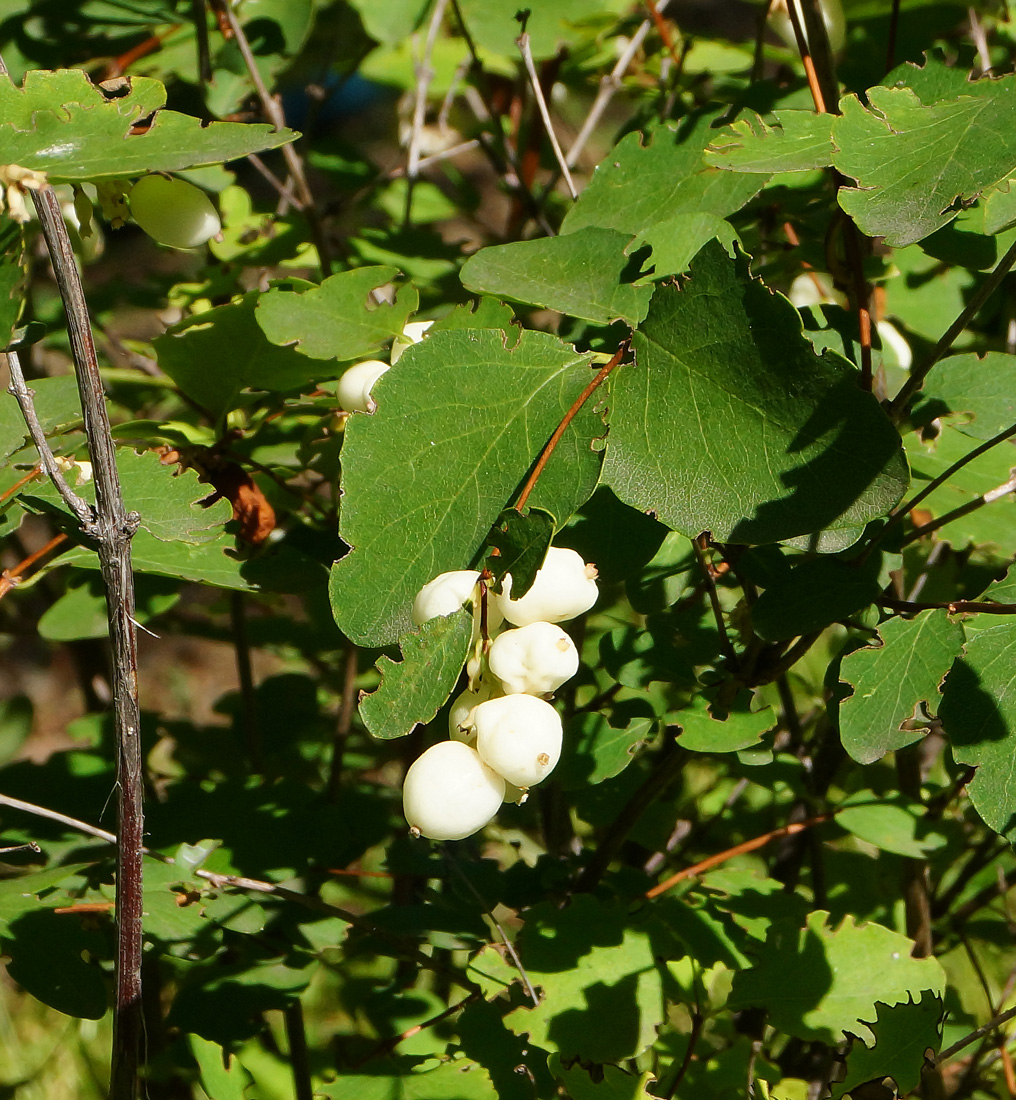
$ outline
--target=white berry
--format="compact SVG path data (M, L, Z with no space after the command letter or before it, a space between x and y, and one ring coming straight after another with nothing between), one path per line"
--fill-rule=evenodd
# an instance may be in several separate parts
M552 692L576 673L579 665L579 655L571 638L557 625L545 622L534 622L526 626L502 633L492 642L488 657L490 670L500 681L506 695L519 694L541 695Z
M434 840L458 840L475 833L491 820L503 802L505 791L505 780L482 761L475 749L459 741L448 740L431 746L408 769L404 782L403 801L405 817L414 831Z
M488 679L482 679L477 686L477 691L467 687L452 703L449 712L449 734L452 739L458 740L470 745L475 745L476 734L471 715L477 705L501 694L500 685Z
M367 360L349 367L340 378L337 387L337 395L342 409L348 412L358 411L372 413L377 407L371 396L371 389L380 377L390 369L389 365L378 360Z
M571 619L592 607L598 596L596 581L597 573L595 566L585 563L580 555L572 549L551 547L530 589L519 599L511 600L512 579L509 573L503 578L502 591L497 597L498 605L506 620L518 626L524 626L538 621L559 622Z
M543 700L530 695L511 695L485 702L474 708L473 719L477 736L476 747L481 759L509 783L521 788L527 788L543 780L554 768L560 757L562 742L562 721L555 708Z
M477 570L461 570L442 573L423 586L414 601L411 616L415 625L419 626L434 618L453 614L473 598L475 587L480 575Z
M179 249L192 248L204 243L220 231L221 225L217 212L206 194L185 180L154 174L142 178L132 188L129 195L131 214L138 225L150 236L161 243Z
M407 323L404 327L401 336L397 336L393 342L391 353L391 364L395 365L407 349L412 345L420 342L434 322L431 320L426 321L415 321Z

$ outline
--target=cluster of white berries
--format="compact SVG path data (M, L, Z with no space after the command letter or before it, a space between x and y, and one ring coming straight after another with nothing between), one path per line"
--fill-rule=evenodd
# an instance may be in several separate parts
M488 824L504 801L523 802L530 787L546 778L558 762L562 746L562 719L546 698L578 671L579 655L571 638L557 624L587 611L597 600L596 569L573 550L551 547L529 591L516 601L511 598L512 577L506 574L500 593L489 595L486 611L486 639L480 636L479 572L470 570L442 574L424 586L414 602L412 617L417 626L437 616L453 614L471 600L474 605L474 630L477 640L473 658L467 665L470 681L467 689L452 702L449 719L450 740L432 745L407 769L403 798L405 815L414 832L436 840L463 839Z
M356 411L373 413L376 407L371 395L371 389L380 377L396 364L406 349L422 340L434 321L411 321L404 326L402 334L396 337L391 350L390 363L372 359L358 363L346 369L338 382L337 395L342 409L347 413Z

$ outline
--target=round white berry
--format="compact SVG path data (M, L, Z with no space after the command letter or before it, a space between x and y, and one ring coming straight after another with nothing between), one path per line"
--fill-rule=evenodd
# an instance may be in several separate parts
M501 592L496 599L504 618L518 627L539 621L560 622L571 619L592 607L598 596L596 581L597 573L595 566L585 563L579 553L567 548L551 547L529 590L518 600L511 600L512 578L508 573L504 578Z
M560 757L562 742L562 722L555 708L543 700L530 695L511 695L485 702L475 708L473 719L477 735L476 748L482 760L509 783L520 788L527 788L543 780L554 768Z
M378 360L367 360L347 368L338 381L337 394L341 407L348 412L358 411L372 413L377 406L371 396L371 389L380 377L390 369L389 365Z
M498 683L489 679L480 679L476 690L467 687L452 703L449 712L449 734L452 739L458 740L470 745L475 745L476 736L475 727L472 722L472 713L475 707L493 697L499 697L502 693Z
M492 642L488 657L490 670L500 681L506 695L519 694L541 695L552 692L576 673L579 665L579 655L571 638L557 625L545 622L534 622L526 626L502 633Z
M434 618L453 614L473 598L474 590L480 575L478 570L460 570L442 573L423 586L415 598L411 614L414 624L418 626Z
M137 181L129 193L130 210L135 221L148 235L163 244L180 249L192 248L204 243L220 231L221 225L217 212L206 194L198 188L184 180L152 174Z
M409 767L405 778L403 796L404 813L413 831L435 840L458 840L475 833L492 819L503 801L505 792L505 780L482 761L475 749L459 741L449 740L431 746Z
M391 364L395 365L407 349L414 344L419 343L433 324L433 320L408 322L404 327L401 336L397 336L393 342L391 353Z

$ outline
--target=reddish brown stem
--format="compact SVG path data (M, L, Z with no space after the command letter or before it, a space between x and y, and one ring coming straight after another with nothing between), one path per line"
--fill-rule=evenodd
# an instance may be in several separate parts
M803 831L832 820L835 815L835 810L803 821L789 824L742 843L681 870L648 891L645 895L647 899L652 899L667 891L685 879L695 876L722 864L736 856L757 850L774 840L795 835Z
M597 373L566 413L541 453L514 506L515 510L521 513L539 478L568 426L592 394L619 364L628 346L625 342L606 365Z
M664 18L657 8L655 0L646 0L646 5L662 41L670 56L679 69L682 67L682 59L675 47L672 36Z
M58 546L67 540L67 534L59 533L46 543L43 547L29 555L11 570L4 570L0 577L0 598L10 591L31 566Z
M961 600L949 602L941 602L921 603L895 599L887 597L882 597L874 601L880 606L896 611L909 614L926 610L945 609L952 613L964 612L1009 615L1016 614L1016 603L998 603L991 601L973 601Z

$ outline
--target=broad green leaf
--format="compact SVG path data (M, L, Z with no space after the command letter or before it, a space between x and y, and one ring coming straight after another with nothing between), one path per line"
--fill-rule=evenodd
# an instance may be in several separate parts
M577 202L570 209L562 225L562 233L570 234L588 226L598 226L637 236L655 246L655 228L680 215L707 214L722 218L742 208L767 182L758 175L725 172L706 163L703 153L717 134L709 125L719 115L701 114L691 115L675 126L660 126L647 137L637 132L627 134L604 158ZM698 240L692 254L715 234L715 223L704 223L700 230L706 234Z
M531 982L544 992L539 1006L517 1008L506 1017L506 1024L518 1034L527 1033L534 1044L568 1058L615 1063L638 1055L656 1040L656 1028L663 1023L662 985L648 934L631 918L623 906L608 906L590 895L579 895L564 909L544 900L530 908L515 946Z
M944 847L947 842L946 837L935 829L935 823L926 821L926 807L901 795L889 797L868 792L862 792L853 796L839 808L836 817L837 824L859 838L883 850L914 859L927 859L931 853Z
M984 189L1003 180L1016 166L1016 156L1007 137L1016 121L1016 79L1009 77L970 84L966 95L927 106L907 88L871 88L867 94L870 106L866 109L855 96L845 97L840 103L842 114L833 125L834 166L858 182L856 188L841 188L837 194L840 205L867 235L885 237L887 245L900 247L919 241L952 220L962 205L977 197Z
M93 866L89 863L78 863L50 867L37 871L6 877L0 881L0 936L4 933L6 925L26 913L49 906L62 905L65 895L53 895L48 902L45 896L51 889L67 879L77 875Z
M406 38L417 28L429 5L429 0L351 0L351 6L359 13L368 34L379 42L394 45Z
M967 642L966 652L953 666L943 685L939 715L957 763L976 766L976 774L966 787L975 809L989 827L1010 838L1016 837L1016 777L1012 763L1016 755L1016 625L1003 621L995 626L980 630Z
M652 739L660 724L646 699L627 699L596 711L579 714L569 719L566 726L564 749L556 774L557 781L567 790L580 790L618 775L632 762L639 748Z
M875 1001L876 1017L865 1021L874 1040L874 1046L866 1045L861 1039L854 1039L846 1058L846 1076L832 1085L831 1100L838 1100L864 1083L892 1078L899 1096L909 1095L920 1083L928 1049L937 1054L940 1047L944 1008L942 997L928 989L918 997L892 1005Z
M249 1081L249 1076L232 1055L216 1044L204 1039L197 1035L192 1034L187 1037L191 1052L199 1066L201 1086L210 1100L244 1100L245 1088Z
M371 292L390 283L400 275L395 267L371 266L345 271L325 279L320 286L300 291L273 288L257 299L256 320L271 343L294 347L304 355L314 359L348 361L378 350L383 343L400 334L407 320L418 306L418 294L412 286L402 286L391 303L374 301Z
M978 440L986 440L1016 423L1016 356L1000 352L988 352L981 356L974 353L952 356L941 361L932 374L918 413L922 424L947 413L962 414L954 418L951 425L965 435Z
M51 183L136 176L155 171L169 172L224 162L291 142L298 135L287 129L276 131L270 125L206 121L165 109L166 89L156 80L140 76L128 77L124 94L106 93L78 70L30 71L20 89L6 75L0 76L0 146L4 162L46 173Z
M0 223L0 350L8 345L20 315L24 299L23 291L27 276L27 270L25 265L23 232L19 224L8 218L1 218Z
M418 590L441 572L468 567L484 546L490 530L563 416L591 378L587 358L548 334L526 330L512 347L500 329L436 332L414 347L395 368L380 379L371 393L379 405L375 415L354 414L346 425L343 458L340 535L353 550L333 566L330 589L333 612L342 631L360 645L387 645L409 628L409 610ZM554 514L562 524L593 491L601 458L589 448L593 437L603 434L602 422L588 402L568 428L529 501Z
M889 1005L919 998L926 990L941 995L946 981L940 964L934 958L912 958L913 941L878 924L857 925L849 915L837 929L827 926L828 912L816 911L809 914L806 926L800 929L786 922L774 923L753 967L735 974L728 1008L736 1010L758 1005L767 1007L769 1024L797 1038L835 1044L844 1041L846 1031L873 1045L875 1037L864 1021L876 1019L875 1000Z
M751 609L752 625L755 632L766 641L786 640L818 630L852 615L872 603L879 593L878 556L874 555L866 566L858 566L833 557L821 556L801 561L767 586Z
M743 261L732 261L719 244L708 244L697 257L686 285L659 287L646 320L634 336L636 363L612 374L610 426L602 480L625 502L692 538L707 530L722 542L769 543L830 528L853 527L886 513L900 499L908 480L900 439L873 396L860 390L856 371L832 353L817 357L803 334L800 317L788 301L749 276Z
M509 332L515 316L510 306L494 298L487 296L482 296L468 303L459 304L443 317L434 322L430 332L451 331L470 329L499 328Z
M472 633L472 613L461 611L454 615L436 617L400 639L403 659L397 663L383 655L376 664L382 678L378 688L370 694L361 695L359 708L361 716L369 732L380 740L406 736L419 724L426 724L433 719L452 691L468 655Z
M984 232L988 234L1002 233L1016 225L1016 190L1013 186L1016 181L1016 175L1010 175L988 193L985 203L984 216Z
M565 314L602 324L623 320L634 326L645 317L652 292L652 286L635 287L630 284L641 275L636 257L625 255L632 235L589 225L583 229L560 236L515 242L483 248L468 259L461 271L462 284L470 289L552 309Z
M806 922L809 908L807 901L798 894L789 893L781 882L752 870L735 868L728 865L708 872L701 879L702 887L710 892L717 892L719 896L710 899L711 908L730 915L735 925L754 941L764 944L770 928L778 924L799 927ZM745 943L744 949L754 954L759 950L755 944Z
M627 10L626 0L545 0L522 9L516 0L460 0L459 4L465 24L474 41L483 49L515 60L519 57L516 40L524 28L517 15L521 11L529 11L525 27L530 36L533 56L537 60L551 58L563 47L575 46L590 41L592 29L607 29L614 24L616 16Z
M463 1053L481 1065L489 1073L500 1100L533 1100L534 1095L550 1096L555 1094L555 1084L548 1071L547 1054L507 1028L502 1017L506 1007L504 999L496 998L491 1002L480 999L467 1006L459 1016L457 1022L459 1041Z
M40 636L52 641L65 641L87 638L102 638L107 636L108 630L105 591L99 577L87 574L48 607L39 620L38 627ZM173 607L181 598L180 585L167 579L138 576L135 580L135 621L142 625Z
M774 728L778 721L776 713L768 706L756 711L750 708L754 697L751 691L744 689L738 693L733 705L727 712L701 694L695 697L691 706L674 712L671 716L673 722L681 728L677 743L683 748L696 752L724 753L738 751L756 745L764 733Z
M33 379L29 385L34 394L33 403L44 431L48 437L56 432L81 422L81 412L76 381L73 374L49 378ZM28 441L28 432L19 407L13 396L3 391L0 395L0 461L7 459L25 446ZM37 461L37 456L32 449L30 462Z
M921 715L917 707L924 702L931 714L937 713L940 684L963 646L964 634L961 625L950 620L945 610L934 610L909 620L899 617L892 618L879 627L882 645L859 648L843 658L839 679L853 686L853 694L841 702L839 710L840 738L849 755L860 763L872 763L886 754L919 740L927 731L922 728L907 730L902 728L903 722Z
M680 213L660 221L646 229L638 239L651 247L651 256L647 263L653 280L658 281L667 276L686 273L692 261L704 244L714 238L719 241L730 255L734 255L734 244L739 241L737 233L728 221L711 213Z
M388 1074L366 1075L342 1075L327 1084L315 1087L315 1094L334 1100L500 1100L488 1074L483 1067L467 1058L457 1058L440 1063L414 1067L406 1064Z
M596 1067L596 1080L580 1065L565 1066L560 1056L555 1054L550 1059L551 1070L558 1079L562 1081L570 1100L653 1100L654 1094L647 1089L654 1079L649 1070L638 1076L610 1064Z
M935 519L945 515L1008 482L1016 457L1016 445L1007 440L967 463L920 503L920 509ZM947 539L955 546L993 544L1006 558L1016 554L1016 501L1010 493L956 518L940 529L937 537ZM939 435L926 443L914 432L906 437L907 451L913 470L914 490L921 488L975 448L975 442L946 420Z
M770 125L754 112L745 112L726 128L717 133L705 155L706 162L714 167L742 172L767 174L823 168L832 164L833 150L831 135L834 115L789 110L774 112L776 126Z
M492 587L497 587L507 572L512 574L512 598L519 599L528 592L547 555L556 527L555 517L543 509L530 509L524 515L512 507L504 511L492 527L489 542L492 548L485 561L485 565L497 583Z
M259 292L252 291L236 302L213 308L182 321L153 342L160 366L186 394L214 416L219 416L233 408L240 393L246 389L284 392L335 377L342 372L342 365L334 362L325 364L309 359L292 347L279 347L269 341L255 319Z

